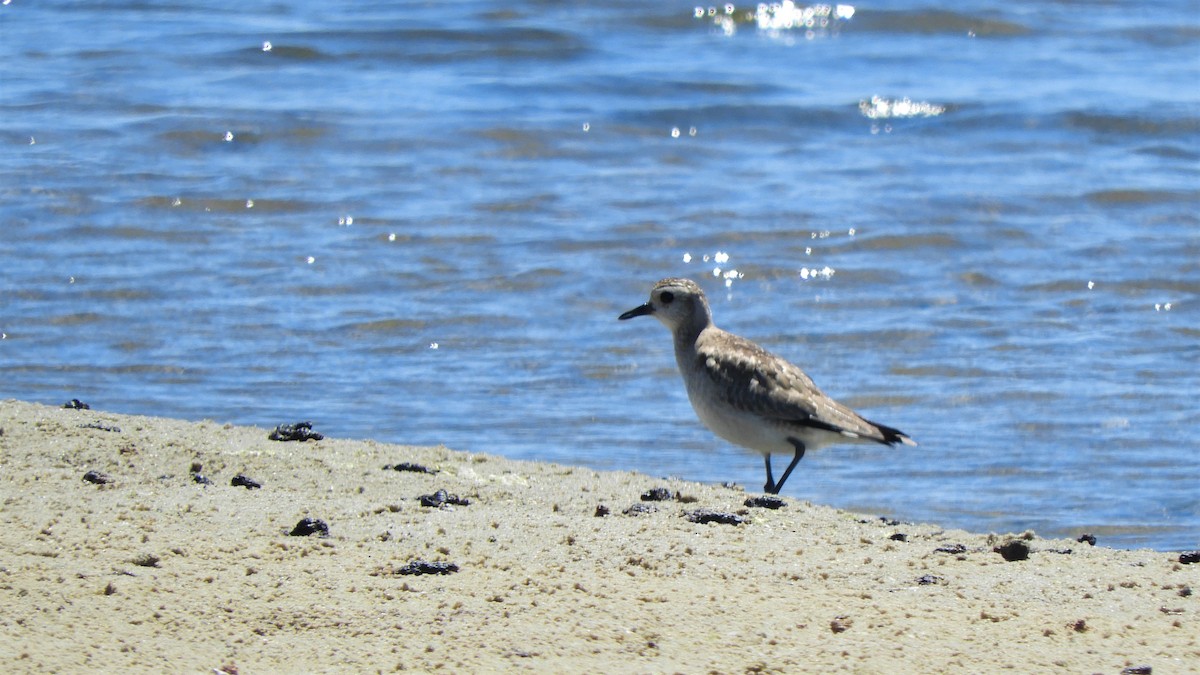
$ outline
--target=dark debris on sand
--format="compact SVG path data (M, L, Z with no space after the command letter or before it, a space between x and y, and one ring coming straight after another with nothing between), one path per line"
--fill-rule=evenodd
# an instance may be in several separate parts
M657 487L641 494L640 497L641 501L647 502L656 501L668 501L673 498L673 494L669 489L662 487Z
M259 489L262 487L262 483L240 473L231 478L231 486L236 487L244 487L248 489Z
M409 563L400 569L396 570L396 574L403 575L425 575L429 574L446 575L458 572L459 568L456 564L447 562L433 562L418 560Z
M111 425L107 425L100 422L92 422L78 425L78 428L87 429L92 429L114 433L121 433L121 428Z
M322 537L329 537L329 526L325 521L309 517L305 517L299 521L293 529L289 532L289 536L310 536L316 534Z
M783 499L773 495L764 495L760 496L747 498L744 503L745 507L758 508L777 509L785 507L787 504Z
M403 462L394 465L388 464L383 467L384 470L393 470L399 472L408 472L430 474L437 474L437 470L431 469L419 464Z
M1014 539L1006 542L998 546L994 547L993 551L1000 554L1006 561L1012 562L1025 560L1029 558L1030 552L1030 547L1026 542Z
M449 493L444 489L440 489L434 493L419 496L419 501L422 506L435 508L439 508L444 505L465 506L470 504L469 499L460 497Z
M84 481L99 485L103 485L113 483L114 479L107 474L96 470L89 470L82 476Z
M323 435L312 430L312 422L308 421L304 421L291 424L280 424L269 434L268 439L276 441L299 441L301 442L311 440L318 441L324 439Z
M697 509L697 510L685 512L684 515L687 520L691 522L700 524L715 523L733 525L748 524L750 520L742 516L733 513L721 512L705 509Z

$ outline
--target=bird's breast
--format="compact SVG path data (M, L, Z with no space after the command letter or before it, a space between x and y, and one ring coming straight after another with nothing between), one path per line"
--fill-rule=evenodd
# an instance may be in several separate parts
M718 436L734 444L762 453L789 453L794 450L788 439L789 434L786 428L747 409L731 405L730 401L735 399L743 392L723 392L703 371L693 371L684 375L688 396L694 410L703 424Z

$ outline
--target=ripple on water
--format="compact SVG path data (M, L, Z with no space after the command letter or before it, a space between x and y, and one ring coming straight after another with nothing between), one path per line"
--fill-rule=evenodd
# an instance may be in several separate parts
M861 8L854 14L854 21L847 27L846 31L933 34L970 35L974 37L1016 37L1030 34L1033 30L1020 23L1008 20L970 15L953 11L926 9L902 11L876 10Z

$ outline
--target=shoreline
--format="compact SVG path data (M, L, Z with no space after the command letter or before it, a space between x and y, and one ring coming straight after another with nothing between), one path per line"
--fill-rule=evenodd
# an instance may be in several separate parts
M985 672L1008 668L1113 673L1145 665L1160 673L1200 670L1200 564L1183 564L1180 553L1113 549L1025 533L994 535L889 521L784 497L782 508L747 507L751 494L735 488L422 447L334 439L300 442L268 441L270 429L66 409L10 400L0 401L2 584L8 615L0 621L0 656L15 672L309 672L418 670L569 672L890 672L902 662L926 672ZM289 535L305 517L324 522L329 535ZM441 490L461 502L423 507L420 498ZM641 495L665 487L666 501L643 501ZM407 462L437 473L395 470Z

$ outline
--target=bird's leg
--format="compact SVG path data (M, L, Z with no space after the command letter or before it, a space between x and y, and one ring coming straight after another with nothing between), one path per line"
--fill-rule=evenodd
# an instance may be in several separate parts
M764 454L767 481L764 487L764 492L768 494L778 494L778 489L773 478L770 453Z
M795 455L778 482L773 485L775 491L771 494L777 494L784 484L798 463L803 457L805 453L805 447L803 443L797 439L793 438L787 439L792 443L795 449ZM768 478L770 479L769 466L768 468Z

